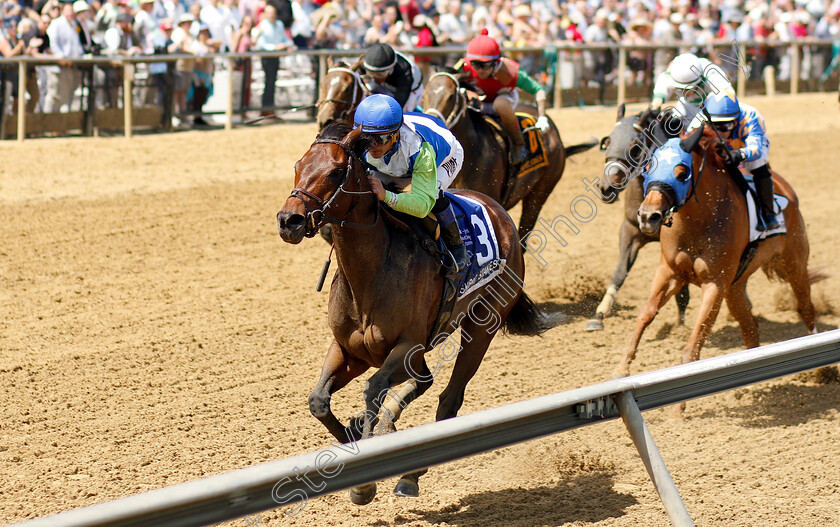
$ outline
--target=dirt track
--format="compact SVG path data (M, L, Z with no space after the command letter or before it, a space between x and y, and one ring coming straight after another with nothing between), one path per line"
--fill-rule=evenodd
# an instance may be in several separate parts
M316 239L291 247L278 238L273 217L291 189L294 163L314 139L315 125L283 125L232 131L99 139L58 139L0 143L0 233L5 243L0 250L0 394L0 523L14 522L322 448L331 437L309 413L305 399L316 381L329 338L325 321L327 295L313 290L328 247ZM684 421L668 421L665 409L644 414L697 526L831 526L840 519L840 383L821 384L789 377L689 402ZM352 505L343 493L313 500L293 519L280 510L263 513L260 526L666 526L668 519L621 422L613 421L434 468L422 479L419 499L398 499L389 493L395 481L381 482L379 497L364 509ZM550 265L543 269L529 263L526 288L535 301L556 303L572 318L540 339L498 337L468 390L462 414L606 380L629 334L658 259L658 246L644 248L604 332L590 335L581 331L615 264L621 207L599 205L597 213L563 249L556 243L543 253ZM840 122L835 94L749 100L768 118L772 165L797 189L811 242L811 264L835 276L813 288L821 331L840 326L840 231L837 227ZM781 286L757 274L748 285L764 344L806 334ZM646 332L633 373L675 365L689 329L673 325L677 311L671 302ZM603 155L592 150L573 159L543 213L547 219L568 212L571 199L585 191L581 179L599 174ZM553 112L568 145L610 132L614 110ZM740 350L740 332L724 308L702 355L707 357ZM431 421L443 381L404 412L401 428ZM336 394L332 407L343 420L359 412L363 379ZM699 296L693 287L688 322L694 322ZM247 526L243 518L228 525Z

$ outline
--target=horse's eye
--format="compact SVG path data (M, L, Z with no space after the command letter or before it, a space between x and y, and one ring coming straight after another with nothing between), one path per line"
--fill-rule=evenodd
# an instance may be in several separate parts
M340 167L332 170L327 176L330 181L340 182L343 178L345 171L344 167Z

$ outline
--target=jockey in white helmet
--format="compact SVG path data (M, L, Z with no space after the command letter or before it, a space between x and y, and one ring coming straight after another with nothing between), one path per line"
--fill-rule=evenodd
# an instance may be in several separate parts
M677 98L677 103L674 108L674 113L684 124L688 124L698 113L706 98L716 93L723 93L735 97L735 92L733 86L722 69L705 58L700 58L690 53L684 53L674 58L665 71L657 77L654 87L652 101L650 106L651 110L657 110L675 94Z

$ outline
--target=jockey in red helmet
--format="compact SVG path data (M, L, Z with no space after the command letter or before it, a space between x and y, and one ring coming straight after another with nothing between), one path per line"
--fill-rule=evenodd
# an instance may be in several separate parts
M519 99L517 88L521 88L535 96L538 110L538 119L535 125L542 131L548 129L549 124L545 114L545 92L541 86L524 71L520 69L519 64L511 59L502 57L499 45L493 38L489 37L486 29L482 29L481 34L473 38L468 44L466 58L463 68L472 75L466 80L485 94L483 109L487 113L497 113L514 144L512 155L514 164L520 164L527 159L528 152L515 112Z

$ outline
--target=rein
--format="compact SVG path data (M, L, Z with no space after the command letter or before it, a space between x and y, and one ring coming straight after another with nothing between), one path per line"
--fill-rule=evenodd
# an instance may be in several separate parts
M457 124L466 111L468 105L466 96L460 87L460 83L454 75L447 72L437 72L430 77L429 82L436 77L441 76L449 78L455 83L456 89L456 98L455 105L449 116L444 116L439 110L432 108L424 109L425 113L439 118L446 124L447 128L451 128L451 126Z
M374 191L350 191L345 188L353 168L353 160L360 162L357 156L349 147L339 140L327 139L319 139L312 144L334 144L340 146L348 157L345 173L339 186L332 196L325 200L314 194L305 190L296 188L292 190L290 197L298 198L304 206L307 228L304 236L312 238L323 225L330 223L343 227L369 228L379 224L380 210L379 200L377 200L376 213L373 222L369 224L350 222L345 220L361 202L361 198L357 198L342 219L327 215L327 211L341 194L356 196L371 195ZM310 210L307 199L314 201L319 206ZM355 179L358 187L362 184L357 172Z
M346 67L333 67L328 70L326 75L335 72L342 72L347 73L353 76L353 91L349 101L345 100L330 98L319 100L316 105L319 111L325 103L330 103L346 105L348 107L339 114L338 119L341 120L348 116L361 90L363 94L367 94L367 89L362 80L358 72Z

